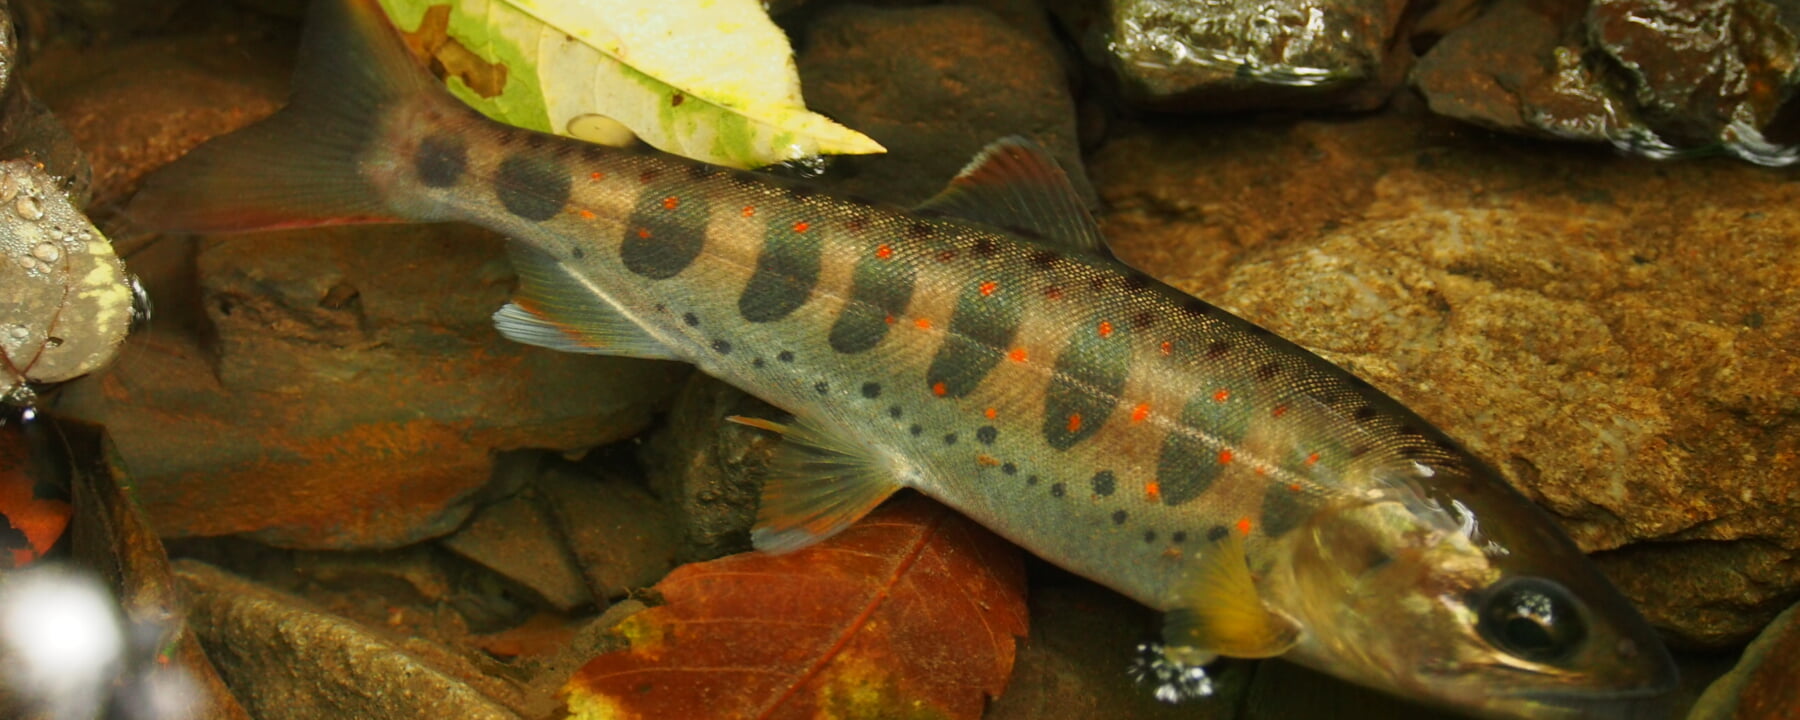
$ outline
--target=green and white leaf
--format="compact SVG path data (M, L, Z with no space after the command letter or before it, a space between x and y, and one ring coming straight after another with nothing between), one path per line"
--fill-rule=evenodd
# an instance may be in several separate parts
M878 142L805 109L789 43L756 0L379 0L401 30L416 32L430 6L450 4L447 34L483 60L507 66L507 81L498 96L483 97L452 76L450 90L481 112L506 123L611 144L618 143L615 121L661 150L717 164L750 168L825 154L861 154L885 152Z

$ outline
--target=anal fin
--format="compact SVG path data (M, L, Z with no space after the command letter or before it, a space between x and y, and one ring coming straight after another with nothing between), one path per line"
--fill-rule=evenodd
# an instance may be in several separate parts
M1166 655L1189 664L1203 664L1216 656L1244 658L1265 658L1282 654L1298 640L1299 628L1295 621L1262 603L1250 573L1242 539L1230 532L1203 551L1191 576L1184 579L1182 606L1165 613L1163 632Z
M496 327L502 335L514 341L562 351L655 359L680 359L664 344L651 336L635 323L619 314L577 274L544 253L512 243L508 252L521 281L514 300L496 312L493 317Z
M900 488L895 469L866 444L803 419L786 425L761 419L733 416L730 421L783 434L784 440L770 464L752 537L755 548L776 554L797 550L832 536L864 516Z

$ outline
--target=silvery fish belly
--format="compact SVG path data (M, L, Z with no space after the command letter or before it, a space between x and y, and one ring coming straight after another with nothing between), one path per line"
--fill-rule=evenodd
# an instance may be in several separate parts
M1547 516L1430 425L1358 379L1290 343L1117 262L1055 163L1027 140L1001 140L978 157L937 197L915 210L817 193L803 186L650 153L613 150L497 125L456 104L406 56L372 2L330 0L314 7L289 108L261 124L207 144L153 178L132 209L141 220L170 229L221 232L342 222L462 221L509 234L521 284L514 302L496 313L497 327L510 338L562 350L684 360L792 412L792 423L740 420L785 435L765 490L753 539L762 551L790 551L839 531L904 486L951 505L1036 554L1166 612L1163 655L1151 669L1187 690L1205 690L1194 667L1217 657L1285 657L1376 688L1490 717L1663 717L1675 670L1655 634Z

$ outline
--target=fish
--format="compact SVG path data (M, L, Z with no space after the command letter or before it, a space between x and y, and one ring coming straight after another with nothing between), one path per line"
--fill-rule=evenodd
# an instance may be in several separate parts
M140 223L171 232L230 233L342 223L469 222L508 236L518 291L494 316L497 331L516 341L571 352L685 361L792 414L792 421L737 420L779 434L751 538L760 552L790 552L835 534L904 487L943 502L1032 553L1164 613L1163 636L1139 669L1170 698L1207 692L1206 664L1217 657L1281 657L1357 683L1484 718L1665 718L1677 671L1657 635L1549 516L1445 434L1368 383L1265 329L1119 262L1059 165L1030 140L1001 138L981 153L937 195L914 209L822 192L803 182L699 163L649 150L601 147L489 121L452 98L406 51L372 0L320 0L310 8L289 105L261 123L208 142L149 177L127 212Z

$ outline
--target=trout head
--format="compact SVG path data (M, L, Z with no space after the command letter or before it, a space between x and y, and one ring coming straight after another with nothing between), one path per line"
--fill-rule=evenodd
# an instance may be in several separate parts
M1339 504L1315 515L1297 539L1290 571L1275 583L1280 601L1306 630L1288 658L1333 674L1416 700L1493 718L1665 718L1667 696L1677 682L1672 660L1645 621L1543 512L1502 484L1493 491L1476 483L1451 496L1419 492L1404 497Z

